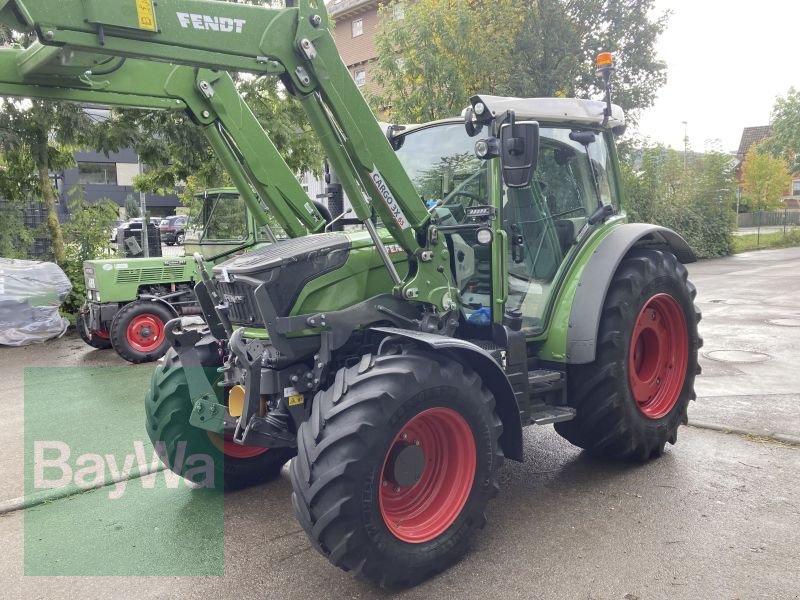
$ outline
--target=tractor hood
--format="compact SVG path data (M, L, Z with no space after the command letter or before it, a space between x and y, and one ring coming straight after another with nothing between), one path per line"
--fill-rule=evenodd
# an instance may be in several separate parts
M228 308L228 317L233 324L248 327L265 327L264 319L310 313L320 310L339 310L380 294L391 292L393 284L384 264L364 231L352 234L333 233L312 235L278 242L232 259L213 268L214 278ZM407 268L406 255L398 246L389 244L387 248L398 270L404 273ZM265 293L261 301L256 301L256 290L261 287ZM269 314L263 314L265 308Z

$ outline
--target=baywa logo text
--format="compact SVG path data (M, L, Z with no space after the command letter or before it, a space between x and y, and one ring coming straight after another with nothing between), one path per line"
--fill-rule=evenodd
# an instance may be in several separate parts
M199 14L178 12L177 17L182 27L186 29L191 27L197 30L201 30L228 33L235 33L239 34L243 32L247 20L224 17L211 16Z
M408 226L407 220L396 200L389 189L379 171L376 169L371 173L371 177L377 189L390 211L397 225L404 229Z
M174 489L183 481L192 487L215 488L214 458L206 454L193 454L186 457L186 442L177 442L174 468L170 469L164 442L158 442L148 462L144 442L133 441L133 453L126 455L119 460L114 454L94 454L90 453L78 455L72 460L72 452L68 444L62 441L35 441L34 445L33 484L34 489L57 489L73 484L81 489L93 489L109 486L108 498L115 500L123 496L130 481L129 476L135 464L143 489L154 489L159 475L164 477L167 488ZM167 466L162 475L158 472L162 459ZM183 471L183 477L175 473Z

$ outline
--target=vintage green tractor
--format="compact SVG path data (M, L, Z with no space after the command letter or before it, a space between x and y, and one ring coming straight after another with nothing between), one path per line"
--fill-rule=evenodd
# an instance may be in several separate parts
M394 126L384 135L336 51L323 2L301 0L279 9L201 0L141 0L111 4L104 0L60 0L56 12L54 0L0 0L0 23L36 32L43 44L69 50L139 58L280 77L288 93L299 98L366 232L299 235L215 265L195 290L209 330L182 330L177 318L164 329L172 348L154 374L145 402L147 431L166 464L182 475L198 474L178 457L203 454L216 469L197 483L242 486L272 478L290 457L293 511L314 547L335 565L383 585L410 585L448 567L465 553L497 488L503 459L524 460L522 426L552 424L568 441L597 455L643 461L660 455L685 421L697 369L699 315L684 264L696 259L683 238L661 226L626 223L614 137L625 126L622 111L612 105L608 83L612 66L607 56L599 70L606 83L606 102L474 96L461 117L419 126ZM273 175L285 174L285 165L268 155L259 163ZM198 76L198 90L215 99L216 81Z
M189 257L163 257L91 260L84 263L87 300L76 323L81 338L92 347L103 349L113 347L118 354L130 362L137 363L155 360L163 356L169 348L164 331L167 322L179 316L202 315L194 295L194 286L202 280L196 262L190 257L199 252L209 267L242 252L257 248L269 242L263 227L259 227L236 188L208 189L196 197L196 203L202 207L186 231L185 248Z
M26 49L0 48L0 93L6 96L32 97L157 110L185 111L190 120L200 125L237 189L210 190L202 196L203 212L194 223L201 225L188 235L187 252L198 252L211 264L280 237L295 237L323 229L330 216L325 206L308 198L293 174L280 171L272 177L260 162L266 157L283 162L245 102L239 96L229 75L167 64L155 64L133 59L121 60L97 54L72 52L61 48L35 44ZM165 322L177 316L200 313L191 290L200 279L195 262L181 258L150 258L87 261L84 270L88 298L75 325L83 341L96 348L115 348L123 358L136 363L159 359L168 348L163 332ZM200 84L207 79L214 82L214 95L208 96ZM211 230L205 231L210 218Z

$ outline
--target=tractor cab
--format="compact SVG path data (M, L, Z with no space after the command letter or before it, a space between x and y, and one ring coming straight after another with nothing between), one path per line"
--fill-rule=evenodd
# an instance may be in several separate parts
M270 241L265 229L258 226L242 195L234 188L217 188L206 190L193 196L189 221L187 225L185 245L187 257L198 252L209 262L218 262L221 258L232 255L262 243L266 243ZM278 225L269 227L278 238L285 237Z
M513 110L517 122L538 122L538 151L530 184L519 187L506 186L493 171L496 161L478 158L486 131L470 136L463 119L452 119L406 128L391 140L396 153L441 230L473 222L476 229L460 229L450 235L454 271L463 301L461 314L469 323L490 323L498 318L493 309L505 302L505 311L519 311L527 336L538 336L547 328L547 317L560 274L566 271L594 224L618 211L620 203L612 129L625 125L622 110L614 105L611 122L603 129L603 102L573 99L520 99L483 96L474 100L496 115ZM492 286L492 236L486 234L485 244L478 237L479 224L492 221L504 243L496 246L501 259L493 264L506 266L506 286Z

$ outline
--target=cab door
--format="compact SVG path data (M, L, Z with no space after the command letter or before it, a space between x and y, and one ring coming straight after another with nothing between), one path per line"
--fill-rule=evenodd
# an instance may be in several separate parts
M547 308L556 292L557 275L571 259L591 215L604 204L616 204L614 174L607 138L600 132L574 128L541 127L538 165L531 187L507 190L503 213L504 225L509 237L509 293L507 308L521 311L525 332L534 336L544 331Z

